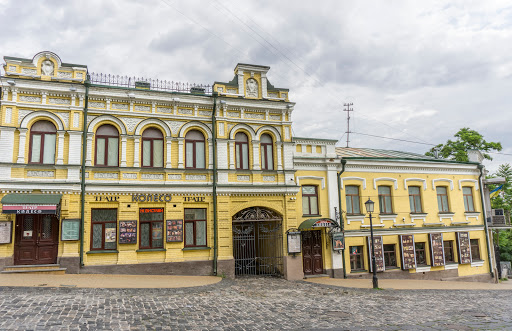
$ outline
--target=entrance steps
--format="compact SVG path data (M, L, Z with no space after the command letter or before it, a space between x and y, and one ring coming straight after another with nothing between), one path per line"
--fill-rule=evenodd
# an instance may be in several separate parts
M315 278L320 278L325 277L329 278L330 276L326 274L317 274L313 275L306 275L305 274L304 279Z
M11 273L22 274L20 273L35 274L65 274L67 268L61 268L59 264L43 264L41 265L24 265L6 266L0 273L4 274Z

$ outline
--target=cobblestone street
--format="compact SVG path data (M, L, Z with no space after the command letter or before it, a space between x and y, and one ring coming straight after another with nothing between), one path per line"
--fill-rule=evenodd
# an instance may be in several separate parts
M207 330L240 329L264 330L279 329L399 330L475 330L512 329L512 308L511 291L451 290L384 290L346 289L303 282L291 282L280 279L266 278L247 278L249 279L224 280L217 284L194 288L168 289L110 289L58 288L0 288L0 330L59 330L63 329L82 330L86 329L147 330L171 329L176 330Z

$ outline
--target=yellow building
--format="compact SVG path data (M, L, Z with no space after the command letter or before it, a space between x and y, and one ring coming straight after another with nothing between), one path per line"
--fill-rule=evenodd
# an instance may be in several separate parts
M291 137L293 102L289 101L288 90L272 86L266 77L270 67L246 64L237 64L234 78L228 82L216 82L211 86L200 86L156 80L137 81L132 78L88 73L87 66L64 63L53 52L40 52L31 59L6 57L1 85L0 168L0 268L10 272L21 266L33 270L52 268L71 273L187 274L204 275L274 275L294 279L322 273L335 277L368 275L368 222L363 209L364 198L371 197L384 212L374 212L375 233L382 241L382 265L385 275L404 277L440 277L485 275L489 273L484 225L480 200L478 164L449 162L401 153L395 158L391 152L335 148L336 140ZM438 233L445 244L443 266L433 266L431 255L439 258ZM403 258L414 251L416 255L414 268L406 267ZM412 238L416 249L403 251L400 245ZM340 197L343 223L335 221ZM467 245L475 257L469 262L460 256L467 253ZM414 211L409 210L411 195L419 204ZM447 210L439 210L437 198L447 202ZM472 198L472 208L464 207L468 202ZM345 250L340 250L345 234Z

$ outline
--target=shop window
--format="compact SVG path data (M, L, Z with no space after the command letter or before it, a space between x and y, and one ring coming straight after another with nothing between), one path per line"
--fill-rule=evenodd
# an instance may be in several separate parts
M416 262L418 266L425 266L427 265L426 254L426 248L425 250L426 243L424 242L416 242L415 244Z
M261 168L264 170L273 170L273 163L274 165L273 158L273 142L271 136L268 134L263 134L260 139L261 151Z
M236 163L236 169L249 169L249 149L248 138L246 134L239 131L235 136Z
M207 233L206 227L207 223L206 218L206 209L199 209L185 209L184 215L185 223L185 232L184 237L185 243L185 247L206 247L207 243L206 237Z
M465 212L475 212L473 196L472 189L471 187L463 187L462 190L463 190L463 194L464 202Z
M163 248L163 235L164 213L164 208L140 208L139 213L140 230L139 247L141 249L154 249Z
M162 132L160 130L153 128L149 128L144 131L142 135L142 167L163 167L164 141Z
M356 215L361 214L360 205L359 187L357 186L347 186L345 187L346 197L346 202L347 214L350 215Z
M118 166L119 152L119 135L118 131L114 126L106 124L99 127L96 132L96 139L95 148L96 150L95 165L100 166Z
M439 212L449 212L448 199L447 191L447 187L441 186L437 186L436 189L437 197Z
M444 247L445 263L455 263L453 241L444 241L443 243Z
M187 133L185 137L185 148L186 168L199 169L205 169L205 140L204 135L200 132L196 130L192 130Z
M481 260L480 252L479 239L470 239L471 252L472 258L473 261L480 260Z
M55 164L56 136L56 128L52 122L44 120L43 121L39 121L32 125L30 132L30 155L29 157L30 163L41 164Z
M115 250L117 241L117 209L91 209L91 216L92 225L91 234L91 250Z
M364 270L363 259L363 246L350 246L350 260L351 270L355 271L360 270Z
M393 267L397 267L396 256L395 245L393 244L385 244L384 246L383 244L384 256L384 260L385 266L386 268Z
M422 213L421 196L420 191L420 187L414 186L409 186L408 189L409 193L409 197L410 207L411 213Z
M379 186L378 189L379 206L381 215L382 214L390 214L394 211L392 209L391 192L391 187L387 186Z
M317 187L308 185L309 186L302 186L302 199L303 215L307 216L318 215L319 215L318 206L318 198Z

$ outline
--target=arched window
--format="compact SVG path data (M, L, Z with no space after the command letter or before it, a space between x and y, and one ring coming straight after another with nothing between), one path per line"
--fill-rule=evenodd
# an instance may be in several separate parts
M149 128L144 131L142 135L142 167L163 167L163 135L161 131L157 129L153 128Z
M96 139L95 148L96 150L95 165L100 166L118 166L119 150L119 135L118 131L113 125L106 124L99 127L96 132Z
M236 132L235 139L236 161L236 168L239 169L249 169L249 163L248 142L248 138L246 134L241 132L237 133Z
M31 128L30 135L30 163L45 164L55 164L56 129L54 124L46 120L36 122Z
M271 136L268 134L263 134L260 139L261 151L261 168L264 170L273 170L273 144Z
M205 141L204 137L202 133L196 130L192 130L187 133L185 137L185 144L186 168L205 169Z

